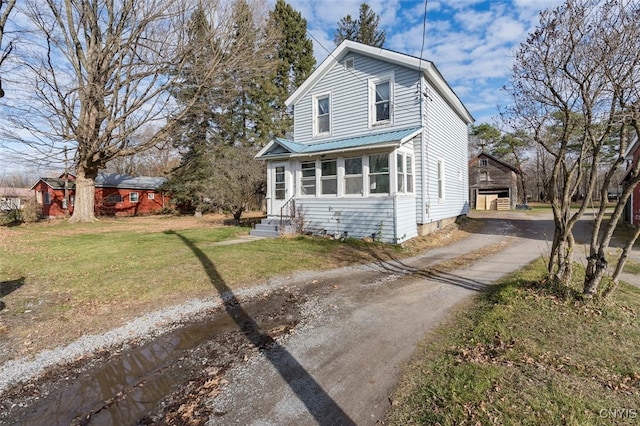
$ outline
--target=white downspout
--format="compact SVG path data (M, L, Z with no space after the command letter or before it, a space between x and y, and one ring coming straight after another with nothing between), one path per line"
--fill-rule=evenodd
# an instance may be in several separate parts
M423 85L424 79L422 72L420 72L420 92L419 96L420 102L420 121L423 128L421 136L421 193L421 222L423 225L427 223L427 216L426 212L427 206L427 180L426 176L427 174L426 170L428 166L427 158L427 139L428 135L426 118L426 107L428 103L426 99L423 99L424 93L424 89Z

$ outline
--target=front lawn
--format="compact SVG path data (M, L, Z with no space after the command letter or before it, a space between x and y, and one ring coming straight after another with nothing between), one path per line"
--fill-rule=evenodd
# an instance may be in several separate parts
M640 364L637 357L640 344L640 328L637 323L640 312L640 289L622 284L609 300L580 302L573 297L580 287L579 276L575 288L551 289L540 285L545 269L543 262L539 260L459 309L453 319L422 343L415 359L407 368L393 397L393 405L386 420L392 425L425 424L456 425L460 424L543 425L587 425L637 423L640 419Z
M222 219L161 216L132 218L104 219L97 223L71 225L63 221L45 222L13 227L0 227L0 337L4 343L0 346L0 362L70 342L85 334L94 334L119 326L145 312L160 309L196 298L207 298L218 294L212 279L222 280L225 286L232 289L260 284L277 275L287 275L298 270L320 270L370 261L379 256L384 258L410 256L438 243L438 237L416 239L404 247L350 240L343 242L326 239L305 237L267 239L231 245L216 245L220 242L248 234L249 228L222 226ZM451 230L442 234L449 241L461 237L464 232Z

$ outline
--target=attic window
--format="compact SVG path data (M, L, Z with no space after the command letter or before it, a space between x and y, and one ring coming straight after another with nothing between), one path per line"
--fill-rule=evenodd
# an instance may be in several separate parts
M485 158L481 158L479 161L479 165L482 166L487 166L488 164L488 160Z
M354 67L354 58L347 58L346 60L345 58L344 65L345 69L353 69Z

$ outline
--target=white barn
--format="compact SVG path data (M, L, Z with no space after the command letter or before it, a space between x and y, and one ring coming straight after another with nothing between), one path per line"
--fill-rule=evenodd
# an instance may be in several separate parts
M294 210L303 213L305 230L357 238L372 237L385 242L400 243L417 236L426 234L468 213L468 126L474 119L431 62L396 52L345 40L335 50L285 102L295 114L293 139L276 139L267 144L255 157L268 163L267 219L251 233L258 235L275 235L289 221Z

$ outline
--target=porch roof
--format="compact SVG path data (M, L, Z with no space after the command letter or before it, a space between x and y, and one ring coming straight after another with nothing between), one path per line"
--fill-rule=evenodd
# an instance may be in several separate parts
M304 144L287 139L280 138L276 138L267 144L255 157L257 159L265 159L307 156L326 153L356 150L366 148L375 148L388 146L395 147L402 145L422 132L422 127L414 127L406 129L390 131L362 136L332 140L310 144Z

